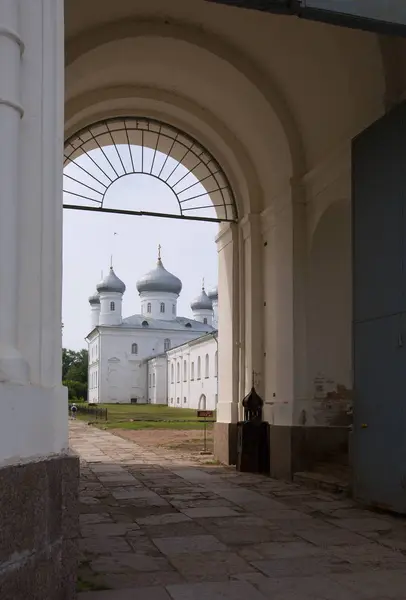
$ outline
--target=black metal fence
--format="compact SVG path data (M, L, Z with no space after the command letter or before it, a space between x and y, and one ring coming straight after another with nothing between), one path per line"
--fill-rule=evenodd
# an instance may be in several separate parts
M72 410L73 403L69 403L69 415L74 417L74 412L77 414L86 414L96 419L94 420L101 420L108 421L108 413L107 408L101 408L96 405L80 404L75 404L76 408L76 411L73 411Z

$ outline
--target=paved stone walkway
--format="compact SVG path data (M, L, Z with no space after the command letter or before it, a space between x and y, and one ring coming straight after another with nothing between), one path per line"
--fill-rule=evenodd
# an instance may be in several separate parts
M241 474L230 468L197 465L177 457L175 453L159 450L155 452L79 422L71 424L72 447L82 458L80 550L82 554L79 573L82 587L104 590L80 593L80 600L393 600L406 600L406 520L359 509L352 501L323 492L306 490L293 484L254 475Z

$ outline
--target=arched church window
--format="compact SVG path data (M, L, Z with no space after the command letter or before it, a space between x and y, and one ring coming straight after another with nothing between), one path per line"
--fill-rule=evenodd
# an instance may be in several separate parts
M184 368L183 366L184 374L184 382L188 381L187 380L187 363L185 359L184 362Z
M197 379L201 379L201 358L199 355L197 362Z
M171 367L171 382L173 385L174 381L174 365L172 362Z
M160 311L161 313L165 313L165 303L162 302L160 305Z
M150 313L151 313L151 303L148 303L147 306L147 312Z
M134 354L138 354L138 347L137 343L133 343L131 347L131 353Z
M185 327L187 328L191 328L192 327L191 323L186 323Z
M176 307L174 303L172 306L172 314L176 314Z
M205 324L207 324L207 319L208 318L204 317L203 322Z
M218 375L218 353L216 350L214 360L214 374L216 378Z
M177 363L177 381L179 384L180 380L180 363Z
M153 387L157 386L156 385L156 377L154 372L153 374Z
M191 364L191 380L194 380L195 372L194 374L195 366L193 361Z
M115 311L115 302L111 301L113 302L110 302L110 311Z
M143 321L142 324L143 327L148 327L149 325L150 324L146 321Z
M206 354L205 359L205 378L208 378L209 376L209 356L210 355Z
M168 338L164 340L164 351L166 351L170 350L171 344L171 342L169 338Z

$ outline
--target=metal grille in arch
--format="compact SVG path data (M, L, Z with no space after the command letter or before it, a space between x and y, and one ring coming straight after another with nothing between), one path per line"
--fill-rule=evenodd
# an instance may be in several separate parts
M64 208L139 215L146 215L209 221L234 221L238 218L232 190L226 176L212 155L190 136L165 123L146 118L115 118L98 122L81 130L66 141L64 155ZM137 185L137 177L131 182L130 193L134 200L134 207L130 200L125 207L120 205L120 198L111 193L113 184L120 179L134 174L150 176L163 183L171 193L167 209L153 210Z

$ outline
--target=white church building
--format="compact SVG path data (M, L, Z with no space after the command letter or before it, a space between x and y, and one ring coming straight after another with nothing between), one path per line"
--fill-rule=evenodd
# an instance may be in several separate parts
M177 316L177 301L182 289L182 281L163 267L159 249L157 266L138 280L137 284L141 305L140 313L123 318L123 298L126 288L111 266L108 274L96 287L96 291L89 299L92 329L87 337L89 354L88 389L88 403L142 403L167 404L174 407L215 409L217 402L217 321L218 295L217 287L207 294L203 285L200 293L191 304L193 318Z

